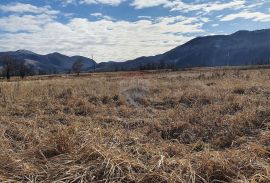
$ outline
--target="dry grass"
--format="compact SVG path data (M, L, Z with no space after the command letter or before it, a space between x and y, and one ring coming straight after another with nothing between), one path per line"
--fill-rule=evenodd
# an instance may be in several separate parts
M173 72L169 73L135 74L119 73L99 74L81 77L71 77L42 79L34 78L24 81L0 82L0 89L0 182L7 182L179 182L202 183L211 182L266 183L270 181L270 70L205 70L199 71Z

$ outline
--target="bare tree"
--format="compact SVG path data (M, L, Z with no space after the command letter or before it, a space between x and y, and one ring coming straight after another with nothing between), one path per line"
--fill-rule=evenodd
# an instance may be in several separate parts
M38 69L37 74L40 75L47 75L48 74L47 71L40 69Z
M3 73L5 77L9 80L10 80L11 76L15 74L16 66L16 60L13 58L9 56L4 56L2 59L3 69Z
M96 62L94 60L94 56L92 55L91 59L93 60L90 62L94 61L93 64L93 72L97 71L96 70Z
M81 73L82 68L84 65L81 59L79 59L73 63L72 67L72 71L78 75Z
M166 65L167 66L164 60L162 60L159 65L158 68L158 69L162 69L160 70L165 69L166 69Z
M34 66L28 65L25 64L27 63L23 60L19 60L8 55L1 58L0 61L2 64L2 73L4 77L6 77L9 81L12 76L19 76L23 79L27 76L36 74L35 73L35 71Z
M35 75L35 69L33 65L27 65L25 61L23 61L25 60L21 61L16 64L17 66L17 74L15 74L21 77L21 79L23 79L27 76Z
M24 79L28 73L29 71L28 72L28 67L26 66L25 61L23 61L19 63L18 66L18 73L22 80L23 79Z
M97 71L96 70L96 65L97 65L94 61L93 66L93 72Z

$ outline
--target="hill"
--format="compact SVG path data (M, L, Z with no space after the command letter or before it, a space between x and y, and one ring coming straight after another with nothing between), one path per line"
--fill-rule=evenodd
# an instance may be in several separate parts
M225 66L255 65L262 64L270 64L270 29L263 29L265 30L249 31L239 31L230 35L218 35L202 37L198 37L165 53L154 56L145 57L141 57L121 63L113 62L115 63L108 63L111 67L104 67L104 63L102 67L98 66L99 69L104 70L109 68L112 70L137 70L143 67L153 67L163 64L168 65L173 65L178 68L191 67L202 67Z
M20 60L25 60L29 64L33 65L37 70L41 70L47 73L59 72L61 73L69 71L72 65L76 60L81 59L84 64L83 71L90 71L95 68L98 71L134 70L149 69L175 68L196 67L232 66L253 65L270 64L270 29L263 29L265 30L247 31L239 31L230 35L216 35L212 36L198 37L165 53L154 56L145 57L141 57L124 62L104 62L97 64L94 60L80 56L75 56L71 57L57 53L53 53L45 55L41 55L25 50L20 50L12 52L0 52L0 60L5 54L16 58Z
M68 72L71 68L74 62L78 60L82 60L84 66L83 66L82 70L87 71L93 69L96 64L96 62L91 59L85 57L79 56L73 56L71 57L58 53L57 52L45 55L36 54L36 53L26 50L17 50L19 51L1 52L0 53L0 59L6 56L8 56L16 59L20 61L25 59L26 64L34 66L36 70L40 70L47 73L52 73L56 72L61 73ZM1 61L0 64L1 66Z

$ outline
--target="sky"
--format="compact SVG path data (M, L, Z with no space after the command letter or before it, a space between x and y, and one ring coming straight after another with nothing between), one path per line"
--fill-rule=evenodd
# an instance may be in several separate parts
M196 37L201 36L223 34L230 34L239 30L254 30L270 28L270 0L42 0L0 0L0 52L5 51L13 51L21 49L29 50L41 54L45 54L57 52L71 56L78 55L84 56L92 58L98 62L117 61L124 61L136 58L142 56L148 56L163 53Z

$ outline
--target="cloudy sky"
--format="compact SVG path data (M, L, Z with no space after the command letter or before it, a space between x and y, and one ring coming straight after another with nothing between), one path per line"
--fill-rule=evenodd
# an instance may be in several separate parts
M239 30L253 30L266 28L270 28L270 0L42 0L0 0L0 51L11 51L21 49L27 49L42 54L57 52L69 55L81 55L94 58L97 62L108 61L123 61L141 56L147 56L165 52L197 36L211 35L216 34L229 34Z

